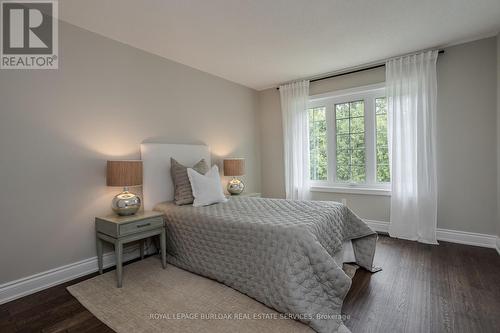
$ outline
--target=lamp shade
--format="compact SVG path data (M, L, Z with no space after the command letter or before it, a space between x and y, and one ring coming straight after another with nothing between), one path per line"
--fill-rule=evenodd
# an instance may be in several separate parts
M224 175L227 176L241 176L245 174L245 159L241 158L227 158L229 159L224 159L223 163L224 169Z
M128 160L126 161L107 161L107 186L121 186L125 187L132 186L137 186L142 185L143 175L142 160Z

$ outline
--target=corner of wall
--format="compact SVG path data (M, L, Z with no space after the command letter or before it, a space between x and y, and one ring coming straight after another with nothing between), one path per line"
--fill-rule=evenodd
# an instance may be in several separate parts
M274 88L270 88L265 90L259 91L259 109L258 113L259 119L259 133L261 160L261 188L263 196L277 198L284 198L285 194L284 178L282 125L279 92Z
M497 154L497 224L498 222L497 230L497 234L499 238L497 240L497 249L500 255L500 154L499 150L500 146L500 33L496 36L497 48L497 150L496 148Z

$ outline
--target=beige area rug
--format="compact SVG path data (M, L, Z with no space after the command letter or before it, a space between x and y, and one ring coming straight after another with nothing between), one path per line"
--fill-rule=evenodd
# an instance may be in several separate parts
M314 332L311 328L299 322L285 318L277 312L239 292L222 284L186 271L169 264L164 271L158 257L151 257L144 260L133 263L124 267L123 285L121 289L116 288L115 270L68 287L69 292L100 320L118 333L143 332L167 332L171 333L184 332L211 332L216 333L231 332ZM346 273L353 276L357 267L349 268L345 267Z

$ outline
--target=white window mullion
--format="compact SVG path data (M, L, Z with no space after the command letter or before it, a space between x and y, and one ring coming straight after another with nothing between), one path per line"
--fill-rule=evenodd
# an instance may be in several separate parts
M327 145L328 172L328 183L332 184L336 182L336 136L335 129L336 129L334 104L329 102L326 106Z
M366 170L366 183L371 185L376 183L376 143L376 135L375 108L375 104L374 97L368 94L365 98L365 154L366 162L365 160Z

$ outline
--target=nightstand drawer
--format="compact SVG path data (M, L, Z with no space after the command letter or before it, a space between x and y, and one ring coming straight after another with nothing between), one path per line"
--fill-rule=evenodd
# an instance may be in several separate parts
M163 226L163 217L154 217L156 218L151 218L129 223L119 225L119 235L121 236L126 235L131 233L135 233L148 230L157 228Z

